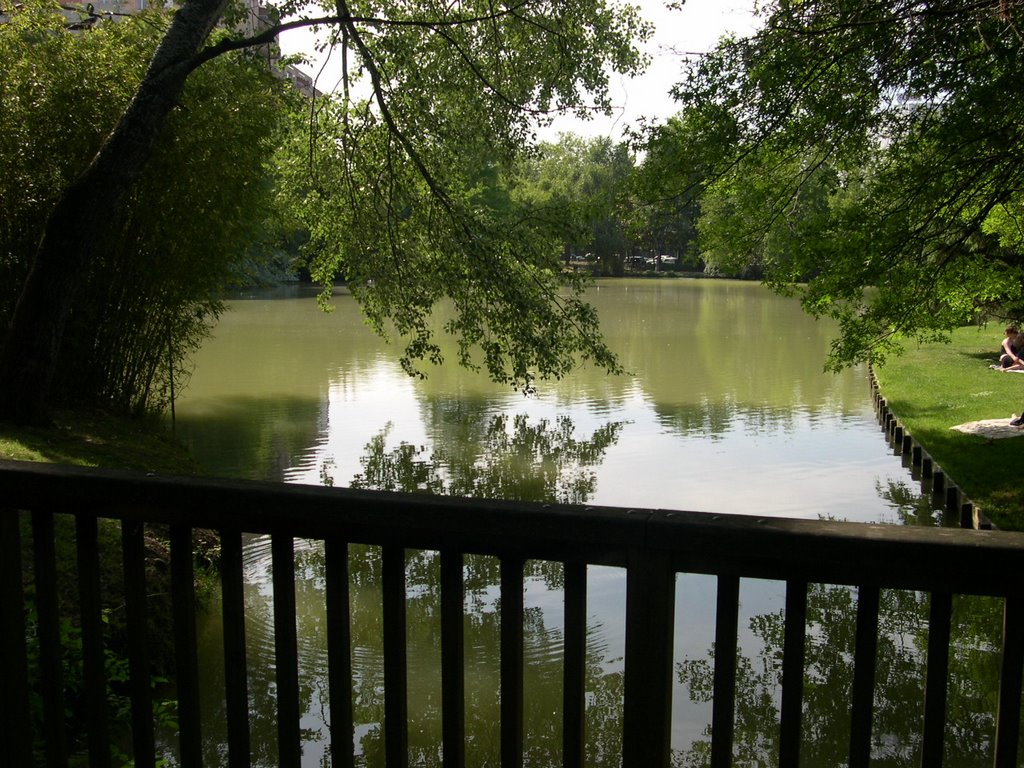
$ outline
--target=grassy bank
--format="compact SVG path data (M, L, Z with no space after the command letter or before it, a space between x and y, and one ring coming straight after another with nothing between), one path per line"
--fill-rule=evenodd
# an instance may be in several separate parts
M136 470L173 474L197 474L199 469L191 456L158 425L152 422L115 417L100 413L59 412L54 415L55 427L46 429L0 424L0 459L16 460Z
M1009 418L1024 409L1024 373L1006 373L988 368L995 360L1003 334L1002 324L990 324L986 327L961 328L954 332L951 344L937 343L908 348L903 356L891 359L875 370L881 389L891 409L914 437L974 503L1000 528L1024 531L1024 488L1018 475L1020 459L1024 452L1024 429L1019 437L995 440L951 430L953 426L972 421Z

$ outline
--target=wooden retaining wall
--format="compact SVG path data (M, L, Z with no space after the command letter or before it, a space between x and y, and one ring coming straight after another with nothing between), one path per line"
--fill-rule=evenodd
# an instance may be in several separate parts
M925 451L888 407L886 400L882 397L875 372L869 369L869 377L873 403L878 420L894 453L901 456L904 464L911 469L912 477L920 482L922 493L930 493L934 502L941 503L945 513L957 516L959 527L980 530L992 530L996 527L964 493L948 475Z

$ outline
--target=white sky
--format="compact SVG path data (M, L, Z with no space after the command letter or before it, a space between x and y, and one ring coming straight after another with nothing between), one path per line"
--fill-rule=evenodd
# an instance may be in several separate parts
M655 32L646 47L653 60L645 74L637 78L618 78L611 83L611 92L616 114L610 117L584 121L568 118L559 118L551 129L544 131L543 138L554 137L559 131L571 132L590 137L607 135L616 140L622 139L623 128L636 122L639 117L666 118L677 111L675 104L668 95L669 88L679 80L683 54L705 52L713 47L719 38L728 33L743 35L752 32L757 26L753 13L756 0L686 0L683 8L677 11L666 9L664 0L629 0L632 4L639 5L647 19L655 25ZM313 58L316 64L302 67L315 75L318 66L311 33L307 30L296 30L281 35L280 44L284 54L304 53ZM318 82L320 90L331 90L338 76L328 68Z

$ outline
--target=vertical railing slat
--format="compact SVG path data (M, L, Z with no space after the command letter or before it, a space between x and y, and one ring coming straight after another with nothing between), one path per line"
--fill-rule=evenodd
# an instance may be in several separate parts
M801 733L806 633L806 618L808 585L805 581L791 580L786 582L784 642L780 723L780 751L779 764L783 766L799 766L799 754L801 743Z
M301 761L301 747L296 614L294 540L290 534L274 533L271 538L275 650L275 680L277 692L278 734L278 765L282 768L299 768Z
M56 560L54 534L54 516L51 512L33 511L32 518L34 567L39 645L39 660L43 701L43 736L47 767L54 768L67 765L62 658L59 611L56 580Z
M878 633L880 590L874 586L859 586L858 591L855 648L854 653L854 675L852 687L850 748L849 762L850 768L867 768L870 760Z
M675 599L675 574L666 555L657 551L633 549L628 553L623 726L623 768L666 768L670 759L674 605Z
M182 767L202 766L201 729L198 683L199 678L195 620L194 561L191 526L175 524L170 526L172 610L174 625L175 649L175 681L177 690L180 758Z
M134 764L138 766L151 766L155 764L155 748L153 710L147 636L148 621L145 567L144 526L142 522L123 520L121 524L126 616L126 632L128 648L129 674L129 693L131 704L132 744Z
M100 591L98 540L98 522L95 516L82 514L76 517L76 546L80 599L83 669L83 677L85 684L86 716L89 762L90 768L104 768L110 764L109 732L107 718L107 687L104 658L102 609Z
M502 768L523 768L524 715L524 668L523 664L524 642L523 629L524 609L523 586L524 561L517 557L502 557L500 568L500 623L501 629L500 652L500 674L501 762Z
M564 613L563 726L563 768L582 768L585 760L585 698L587 567L585 562L565 562Z
M946 722L947 682L952 606L952 595L946 592L932 592L930 601L926 680L925 681L924 728L922 743L922 768L939 768L942 764L945 726Z
M330 704L331 765L340 768L354 768L354 734L353 721L349 568L348 542L332 537L325 540L325 594L327 617L328 663L328 681Z
M221 577L227 738L228 742L228 768L247 768L251 765L246 642L241 532L234 530L222 530L220 534L221 546L220 573Z
M465 761L464 606L463 555L456 551L445 550L440 553L441 593L441 658L442 680L442 752L443 768L464 768Z
M1022 673L1024 669L1024 597L1016 595L1005 598L1004 607L1003 638L994 764L996 768L1010 768L1018 765L1018 758L1022 685Z
M385 749L385 762L388 768L405 768L408 764L408 720L406 601L406 564L404 548L394 545L385 545L382 549L383 624L383 655L385 691L385 720L384 727Z
M727 768L732 765L735 706L736 660L738 639L739 577L732 575L723 575L718 577L716 608L716 623L713 694L711 768Z
M0 739L13 765L32 765L32 741L27 656L24 589L22 579L22 563L20 517L16 509L0 509L0 598L0 656L4 664L4 679L3 694L0 698Z

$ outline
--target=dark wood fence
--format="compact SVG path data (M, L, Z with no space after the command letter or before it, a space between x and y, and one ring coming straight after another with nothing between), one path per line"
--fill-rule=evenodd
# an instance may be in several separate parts
M523 766L523 568L526 558L565 563L565 611L563 765L584 766L584 678L587 565L624 567L627 577L622 764L627 768L655 768L669 764L675 582L677 572L714 574L718 581L711 766L732 764L740 578L782 579L786 585L779 765L799 765L808 584L856 585L858 602L849 766L867 766L870 758L880 588L928 592L930 608L922 763L940 766L946 729L947 662L953 594L995 595L1004 599L1004 631L994 765L1007 768L1017 764L1024 640L1024 534L860 524L657 510L560 506L442 498L250 482L177 478L0 462L0 651L3 661L0 727L6 765L27 766L33 762L20 520L31 517L33 584L41 678L31 688L43 692L46 764L67 765L53 530L55 515L75 517L86 689L93 702L88 730L90 766L109 766L96 536L98 518L121 520L130 661L135 766L153 765L155 748L147 655L143 533L145 524L169 524L181 758L184 767L201 764L192 544L193 528L214 529L221 537L229 765L247 766L250 752L242 591L241 533L271 534L280 766L298 766L301 754L294 598L294 537L325 541L332 765L353 764L352 699L348 613L348 543L368 543L382 546L385 693L384 750L389 768L407 766L405 548L440 551L442 582L442 753L445 767L464 764L463 615L463 558L466 553L492 554L501 560L501 761L506 768Z

